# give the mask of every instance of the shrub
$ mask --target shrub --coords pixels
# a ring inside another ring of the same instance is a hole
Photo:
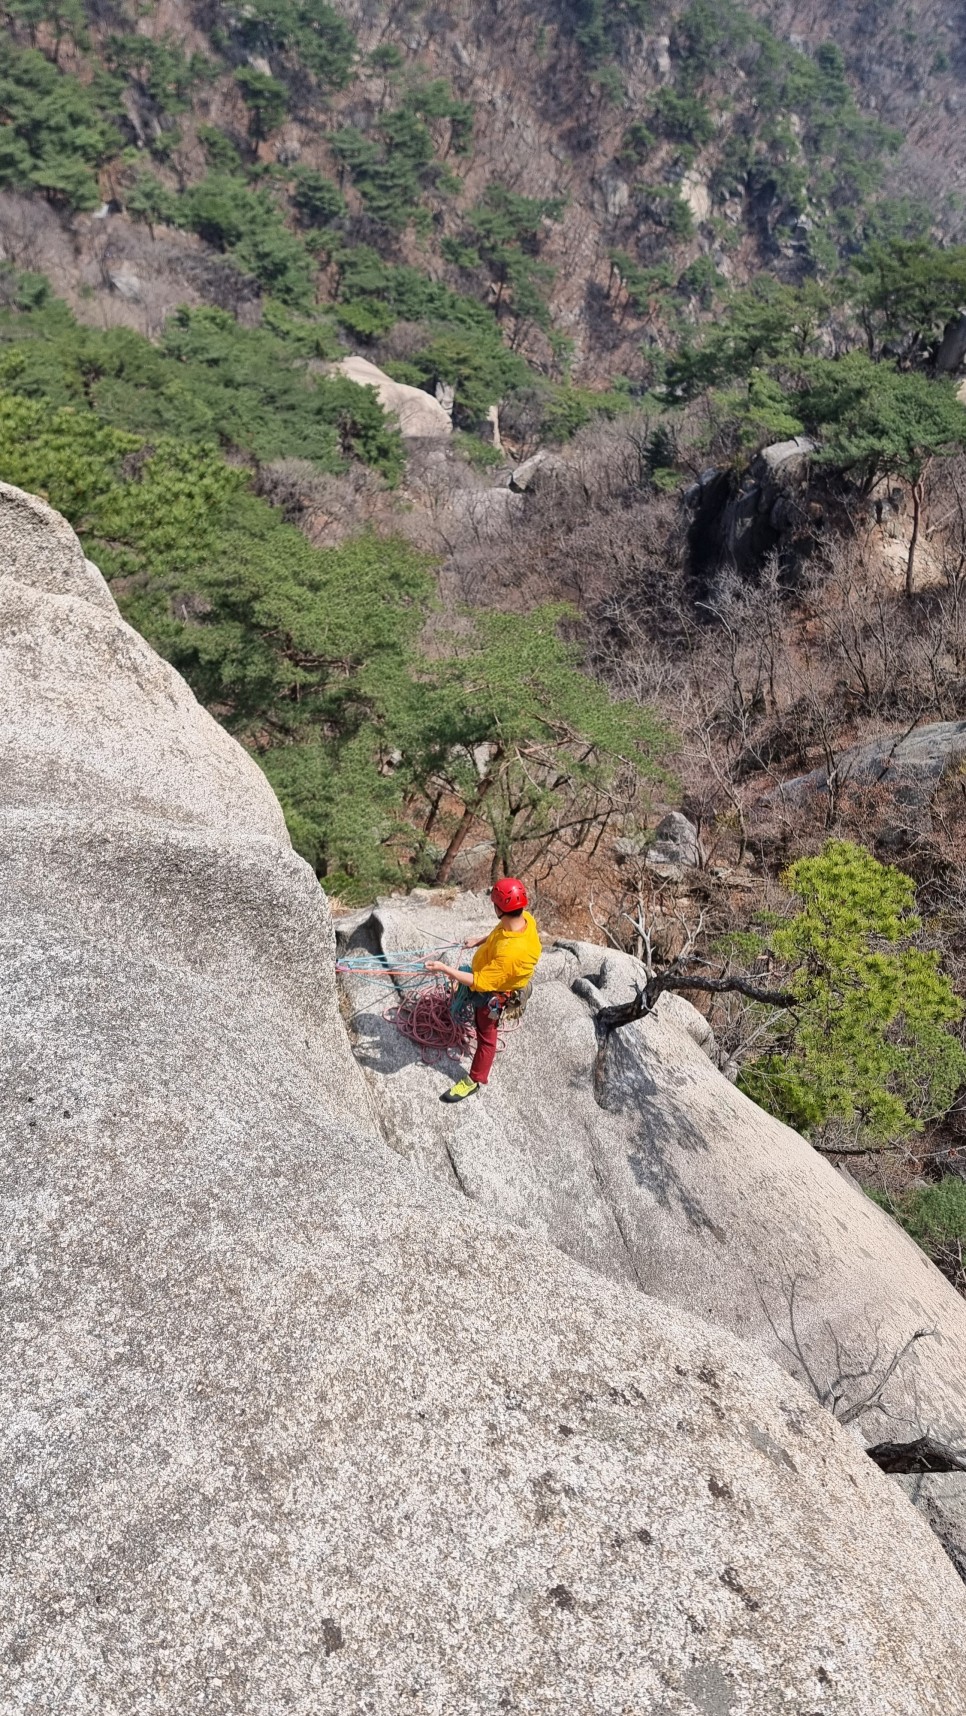
[[[292,201],[302,225],[320,229],[340,219],[346,214],[346,202],[341,192],[332,180],[311,168],[300,167],[295,170],[295,188]]]
[[[872,1143],[891,1143],[922,1129],[927,1120],[945,1113],[966,1073],[966,1052],[948,1028],[962,1017],[963,1005],[940,970],[938,955],[914,945],[921,926],[914,910],[913,881],[852,843],[831,840],[817,857],[797,860],[784,876],[785,887],[801,901],[799,911],[767,939],[787,975],[781,984],[795,995],[794,1013],[778,1028],[779,1044],[742,1073],[742,1087],[764,1106],[807,1134],[837,1121]]]
[[[622,140],[619,158],[624,164],[631,166],[640,165],[648,156],[654,148],[656,140],[652,131],[642,122],[638,121],[628,127]]]
[[[894,1196],[884,1192],[870,1191],[869,1195],[892,1215],[962,1292],[966,1288],[966,1266],[963,1261],[966,1242],[966,1182],[956,1176],[946,1176],[937,1183],[909,1189]]]
[[[256,144],[266,139],[284,120],[288,105],[288,98],[285,86],[276,79],[250,67],[243,67],[236,71],[235,80],[249,113],[249,132]]]
[[[711,141],[715,131],[714,121],[708,109],[702,101],[689,94],[681,94],[670,88],[664,88],[660,93],[655,104],[653,122],[662,135],[675,141],[692,144],[699,147]]]
[[[219,0],[214,9],[223,33],[247,50],[271,57],[283,55],[293,71],[307,73],[316,81],[336,89],[342,89],[350,80],[357,47],[356,39],[349,25],[326,0],[247,0],[245,7],[239,7],[226,0]]]
[[[306,359],[336,350],[328,320],[303,320],[268,302],[260,329],[242,329],[226,312],[214,309],[181,310],[167,322],[159,347],[125,328],[104,332],[80,327],[57,301],[30,313],[0,318],[0,381],[7,388],[53,406],[68,405],[95,412],[107,425],[143,437],[216,442],[264,461],[289,456],[309,459],[322,470],[339,471],[350,457],[370,464],[392,483],[399,477],[403,458],[401,441],[372,392],[339,377],[312,377],[305,372]]]

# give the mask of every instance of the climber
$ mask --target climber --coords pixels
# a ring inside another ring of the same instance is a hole
[[[468,1076],[462,1077],[439,1100],[453,1104],[473,1095],[487,1082],[497,1048],[499,1024],[510,997],[525,990],[541,955],[541,944],[535,921],[527,909],[528,899],[524,885],[518,878],[503,878],[494,885],[490,897],[500,921],[490,934],[464,943],[465,948],[475,948],[471,969],[457,969],[437,960],[426,961],[425,970],[447,976],[454,984],[466,986],[472,993],[477,1046]]]

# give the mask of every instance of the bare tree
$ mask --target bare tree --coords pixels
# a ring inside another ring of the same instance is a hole
[[[781,1325],[770,1308],[760,1283],[756,1283],[759,1300],[775,1339],[792,1364],[793,1373],[805,1383],[817,1401],[843,1425],[855,1423],[862,1417],[876,1412],[896,1416],[886,1401],[886,1391],[902,1365],[920,1341],[936,1337],[937,1329],[920,1327],[898,1346],[883,1345],[879,1326],[870,1332],[871,1347],[862,1348],[856,1340],[846,1341],[828,1320],[823,1320],[824,1352],[815,1338],[806,1338],[800,1326],[799,1311],[804,1278],[794,1274],[781,1286],[784,1314]]]

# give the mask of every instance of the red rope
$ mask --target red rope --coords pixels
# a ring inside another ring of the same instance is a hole
[[[456,1060],[469,1050],[473,1033],[473,1021],[454,1018],[451,1011],[451,993],[449,987],[433,982],[403,995],[398,1005],[388,1008],[385,1017],[394,1022],[399,1033],[417,1046],[424,1061],[433,1062],[443,1056]]]

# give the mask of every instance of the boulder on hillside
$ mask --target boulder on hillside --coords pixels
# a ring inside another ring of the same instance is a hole
[[[869,1377],[846,1388],[844,1405],[855,1404],[919,1328],[936,1332],[913,1345],[886,1389],[881,1409],[862,1414],[862,1428],[871,1439],[892,1437],[901,1423],[954,1443],[966,1434],[966,1303],[893,1220],[841,1176],[799,1136],[743,1096],[709,1060],[707,1020],[679,996],[664,995],[655,1014],[600,1041],[594,1023],[600,1006],[631,999],[644,974],[636,959],[589,944],[561,944],[544,952],[523,1026],[509,1029],[487,1093],[452,1110],[437,1102],[453,1068],[425,1066],[360,983],[351,990],[357,1053],[375,1095],[381,1128],[392,1147],[443,1183],[459,1185],[473,1204],[549,1240],[584,1266],[730,1329],[803,1379],[807,1366],[822,1387],[831,1387],[844,1358]],[[394,899],[348,921],[343,938],[383,949],[443,944],[488,928],[493,914],[485,898],[464,896],[449,908]]]
[[[800,480],[807,470],[809,460],[817,449],[817,442],[804,435],[800,435],[782,442],[771,444],[758,453],[751,467],[751,475],[756,480],[769,479],[773,481],[791,482]]]
[[[654,831],[653,841],[647,852],[647,864],[653,867],[699,867],[705,859],[696,827],[682,812],[672,811],[665,816]]]
[[[417,387],[397,382],[368,360],[355,354],[327,367],[331,371],[341,373],[359,385],[373,387],[386,413],[396,418],[403,438],[433,439],[443,438],[453,434],[452,413],[432,395]]]
[[[803,521],[802,505],[810,458],[817,445],[807,437],[801,436],[767,446],[757,455],[740,485],[730,470],[703,472],[700,483],[685,490],[685,500],[692,513],[689,535],[692,568],[698,578],[711,582],[724,569],[750,569],[760,566],[768,554],[793,537]]]
[[[518,493],[534,492],[552,483],[564,472],[566,465],[565,460],[545,449],[541,449],[515,467],[508,480],[510,489]]]
[[[833,789],[840,793],[880,787],[915,821],[926,816],[931,799],[944,775],[961,764],[966,755],[966,721],[950,721],[927,724],[910,732],[890,733],[843,751],[835,762],[834,771],[819,768],[785,782],[757,800],[759,810],[772,809],[783,804],[800,805],[829,795]]]
[[[23,550],[9,510],[0,559],[0,1070],[6,1251],[3,1478],[7,1518],[0,1679],[4,1712],[177,1716],[306,1716],[649,1711],[650,1716],[964,1716],[966,1601],[935,1540],[893,1485],[785,1375],[727,1335],[576,1263],[517,1224],[499,1221],[383,1143],[335,1001],[332,928],[322,890],[288,845],[279,811],[257,769],[118,616],[78,551],[67,569],[62,523],[51,523],[49,574],[37,554],[37,514],[24,502]]]

